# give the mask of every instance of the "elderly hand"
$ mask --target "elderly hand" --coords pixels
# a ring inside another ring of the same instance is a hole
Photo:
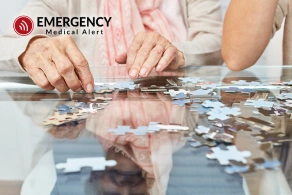
[[[31,40],[25,52],[19,57],[19,61],[23,68],[28,73],[30,77],[37,85],[46,90],[52,90],[56,88],[59,92],[64,92],[70,89],[74,91],[79,91],[83,89],[88,92],[92,92],[94,87],[93,77],[90,71],[89,66],[87,61],[76,45],[73,39],[69,36],[60,36],[53,38],[36,38]]]
[[[172,69],[177,69],[185,65],[185,61],[184,56],[182,52],[177,49],[174,45],[165,38],[158,33],[154,32],[141,32],[136,35],[127,52],[120,55],[116,57],[117,63],[124,64],[126,63],[129,73],[130,77],[134,79],[140,76],[142,77],[146,77],[151,73],[152,69],[156,67],[156,71],[162,71],[167,68]]]

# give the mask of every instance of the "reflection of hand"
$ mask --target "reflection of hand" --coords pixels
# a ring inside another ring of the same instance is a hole
[[[165,38],[158,33],[154,32],[141,32],[136,35],[127,52],[120,55],[116,57],[116,61],[121,64],[126,63],[128,68],[130,77],[134,79],[139,76],[144,77],[148,76],[152,69],[156,66],[156,71],[161,71],[167,68],[173,69],[177,69],[185,64],[184,54],[180,51]]]
[[[55,87],[59,92],[64,92],[70,89],[74,91],[80,91],[82,87],[88,92],[93,92],[93,77],[90,71],[89,66],[87,61],[76,45],[73,39],[69,36],[60,36],[53,38],[36,38],[31,40],[26,50],[19,58],[20,63],[25,70],[26,70],[30,77],[37,85],[46,90],[53,90]]]

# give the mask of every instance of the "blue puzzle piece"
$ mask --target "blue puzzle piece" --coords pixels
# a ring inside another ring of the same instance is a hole
[[[273,160],[271,161],[265,161],[264,163],[260,164],[255,163],[255,166],[259,168],[272,169],[274,169],[280,166],[281,166],[281,162],[277,160]]]
[[[237,166],[233,165],[235,166],[228,166],[225,168],[225,172],[229,174],[240,173],[242,173],[247,172],[250,168],[250,166]]]
[[[191,106],[191,107],[190,111],[195,111],[199,113],[199,114],[203,114],[208,112],[212,109],[210,108],[205,107],[201,104],[199,104],[193,103]]]
[[[190,99],[179,99],[181,100],[176,100],[172,102],[173,105],[177,105],[182,107],[183,106],[187,103],[190,103]]]
[[[175,96],[177,100],[178,99],[183,99],[187,98],[187,95],[183,93],[179,93]]]

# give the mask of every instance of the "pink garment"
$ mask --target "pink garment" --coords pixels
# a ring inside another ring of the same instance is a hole
[[[173,33],[170,28],[168,22],[160,10],[158,9],[163,0],[101,0],[100,5],[99,12],[99,16],[112,17],[109,28],[103,27],[104,35],[97,38],[97,50],[96,59],[99,65],[116,65],[115,58],[118,55],[126,51],[133,39],[136,34],[142,31],[154,31],[159,33],[170,41],[178,40]]]

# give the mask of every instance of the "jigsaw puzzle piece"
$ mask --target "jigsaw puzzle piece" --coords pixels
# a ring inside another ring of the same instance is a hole
[[[118,163],[114,160],[106,160],[105,157],[90,157],[88,158],[68,158],[66,162],[67,163],[60,163],[56,164],[56,169],[64,169],[63,172],[64,173],[69,173],[80,172],[82,167],[91,167],[92,169],[92,171],[97,171],[106,170],[104,169],[108,166],[109,167],[116,166],[117,164]]]
[[[243,104],[246,106],[252,106],[256,108],[267,107],[273,107],[274,103],[274,102],[267,101],[263,99],[253,100],[249,99]]]
[[[269,161],[265,161],[264,163],[258,164],[260,163],[255,163],[255,166],[260,169],[275,169],[281,166],[281,162],[277,160],[273,160]]]
[[[172,102],[173,105],[177,105],[181,107],[182,107],[186,104],[191,102],[191,100],[189,99],[178,99],[180,100],[176,100]]]
[[[243,173],[248,172],[250,170],[250,166],[249,165],[245,166],[238,166],[234,165],[232,166],[228,166],[225,168],[225,172],[228,174]]]
[[[229,165],[229,161],[232,160],[233,160],[244,163],[245,165],[247,162],[248,161],[244,158],[251,156],[251,152],[247,151],[238,151],[236,147],[237,146],[227,146],[227,150],[222,150],[222,149],[218,147],[214,147],[210,149],[213,151],[205,155],[209,159],[217,159],[221,165]]]
[[[197,104],[195,103],[191,105],[190,111],[194,111],[200,113],[198,114],[203,114],[208,112],[212,109],[211,108],[207,108],[202,105],[203,104]]]
[[[188,83],[189,82],[195,84],[203,82],[204,80],[199,79],[201,78],[193,78],[187,77],[183,78],[182,77],[178,78],[180,80],[184,83]]]
[[[199,135],[205,134],[209,133],[210,129],[210,128],[203,126],[197,126],[199,127],[195,128],[195,132]]]
[[[211,89],[200,89],[190,92],[190,95],[195,96],[212,96],[211,92],[214,90]]]

